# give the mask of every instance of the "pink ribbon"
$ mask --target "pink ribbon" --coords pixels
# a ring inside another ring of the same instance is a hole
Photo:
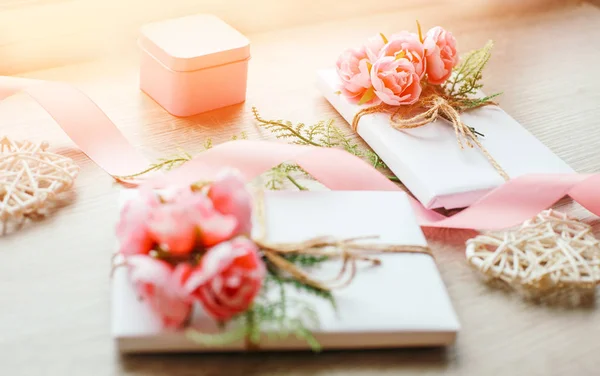
[[[397,186],[363,160],[341,150],[261,141],[249,141],[241,140],[221,144],[201,154],[177,169],[140,183],[141,187],[158,188],[173,184],[188,184],[198,180],[211,179],[223,168],[237,168],[249,181],[284,161],[296,163],[317,180],[332,190],[401,190]],[[410,198],[412,205],[421,225],[427,227],[482,229],[500,229],[513,226],[533,217],[567,195],[595,214],[600,216],[600,202],[597,191],[600,186],[600,174],[589,175],[577,174],[555,174],[551,175],[528,175],[513,179],[493,190],[468,208],[451,217],[446,217],[436,212],[424,208],[417,200]],[[85,94],[66,84],[7,77],[0,77],[0,100],[21,91],[33,97],[56,121],[77,146],[93,161],[111,175],[131,175],[148,167],[149,162],[137,152],[110,120]]]
[[[62,83],[10,77],[0,77],[0,101],[19,92],[27,94],[39,103],[53,118],[78,147],[94,162],[111,175],[130,175],[145,169],[149,166],[150,162],[137,152],[102,110],[87,96],[72,86]]]

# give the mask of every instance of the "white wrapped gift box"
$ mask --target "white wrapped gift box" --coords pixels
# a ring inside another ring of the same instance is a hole
[[[504,180],[477,147],[460,149],[453,127],[447,122],[441,119],[416,129],[401,131],[392,128],[389,123],[390,114],[378,113],[361,116],[357,132],[420,202],[427,208],[462,208],[470,205],[494,188],[504,183]],[[461,113],[462,121],[485,136],[478,139],[511,178],[534,173],[574,173],[570,167],[498,106],[488,106]],[[318,87],[322,94],[350,125],[359,110],[369,106],[350,103],[339,91],[340,81],[335,69],[318,71]]]
[[[395,253],[378,255],[382,262],[378,267],[360,263],[357,275],[348,287],[334,291],[337,310],[325,299],[299,292],[292,287],[285,290],[288,297],[306,300],[318,314],[320,326],[311,330],[323,349],[355,349],[449,345],[453,342],[459,329],[459,323],[433,257],[427,254]],[[345,238],[366,235],[379,235],[378,241],[387,244],[426,246],[426,242],[405,194],[401,192],[339,192],[329,191],[299,192],[282,191],[265,193],[265,215],[268,240],[272,242],[293,242],[323,235]],[[157,317],[144,302],[138,299],[130,282],[125,268],[117,268],[112,280],[112,333],[121,352],[243,351],[245,346],[243,341],[224,346],[207,347],[189,340],[181,330],[165,330]],[[306,341],[291,336],[285,339],[270,339],[265,335],[260,344],[260,350],[308,350]],[[214,322],[197,306],[190,324],[200,332],[213,333],[219,331]],[[339,259],[323,262],[317,271],[321,275],[335,276],[340,269]],[[137,193],[127,189],[122,195],[121,205]]]

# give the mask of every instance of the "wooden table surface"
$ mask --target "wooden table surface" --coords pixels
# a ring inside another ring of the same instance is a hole
[[[73,195],[65,207],[47,219],[27,226],[21,231],[0,238],[0,375],[31,375],[359,375],[442,374],[457,375],[598,375],[600,364],[600,312],[594,307],[569,309],[540,306],[523,301],[518,296],[486,287],[464,261],[464,241],[474,234],[468,231],[425,230],[463,327],[456,344],[446,349],[337,352],[318,354],[298,353],[144,356],[120,357],[110,337],[109,296],[110,256],[114,249],[114,230],[119,187],[76,148],[46,113],[27,97],[17,96],[0,103],[0,133],[16,139],[49,140],[54,149],[73,157],[82,168]],[[244,131],[251,138],[269,138],[257,128],[249,108],[257,106],[265,117],[307,122],[334,117],[342,127],[343,121],[315,89],[315,70],[332,65],[341,50],[368,35],[411,27],[417,17],[426,28],[439,23],[454,31],[463,52],[481,46],[488,39],[496,40],[494,55],[484,76],[488,92],[502,91],[501,106],[576,170],[583,173],[600,171],[600,68],[600,10],[589,4],[571,4],[533,12],[478,15],[459,5],[451,8],[426,7],[250,35],[253,44],[247,103],[185,119],[174,118],[137,89],[137,54],[29,73],[22,76],[70,82],[83,90],[106,112],[128,138],[150,158],[169,157],[181,148],[193,154],[202,151],[202,144],[210,137],[216,144]],[[581,209],[567,202],[562,208],[585,216]]]

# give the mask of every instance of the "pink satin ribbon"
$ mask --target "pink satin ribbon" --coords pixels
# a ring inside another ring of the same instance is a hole
[[[247,141],[241,140],[219,145],[203,153],[179,168],[140,183],[142,187],[160,188],[172,184],[187,184],[198,180],[211,179],[223,168],[235,168],[241,171],[249,181],[282,162],[294,162],[331,190],[401,190],[397,186],[363,160],[341,150],[261,141]],[[600,174],[591,175],[573,174],[557,174],[553,175],[528,175],[513,179],[493,190],[468,208],[451,217],[446,217],[436,212],[426,209],[415,199],[409,198],[421,225],[427,227],[482,229],[501,229],[519,224],[551,206],[567,194],[596,215],[600,215],[600,200],[597,192],[600,185]],[[66,84],[7,77],[0,77],[0,100],[21,91],[30,95],[50,114],[73,141],[88,157],[112,176],[134,174],[148,167],[149,162],[137,152],[110,120],[85,94]]]
[[[125,138],[103,111],[87,96],[72,86],[62,83],[10,77],[0,77],[0,101],[19,92],[24,92],[38,102],[53,118],[78,147],[94,162],[111,175],[130,175],[145,169],[149,166],[150,162],[143,157]]]

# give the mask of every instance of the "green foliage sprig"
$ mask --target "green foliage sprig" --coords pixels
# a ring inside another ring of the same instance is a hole
[[[290,182],[300,190],[307,190],[309,189],[302,185],[293,177],[293,173],[300,173],[306,175],[306,174],[298,165],[287,163],[283,163],[267,171],[266,176],[265,187],[270,190],[279,190],[284,188],[284,183],[286,179]]]
[[[234,328],[218,333],[203,333],[191,328],[186,331],[187,338],[202,345],[215,347],[222,346],[240,341],[244,339],[252,344],[258,345],[264,332],[271,338],[282,339],[292,335],[305,341],[313,351],[320,351],[321,347],[311,331],[319,327],[319,318],[316,311],[305,301],[288,297],[286,290],[288,285],[302,292],[328,300],[335,309],[335,301],[331,292],[318,289],[294,279],[279,275],[275,268],[270,267],[266,259],[268,273],[261,291],[250,309],[229,322]],[[291,262],[304,266],[314,267],[328,259],[325,257],[302,255],[296,255],[304,257],[285,257]]]
[[[274,134],[276,138],[286,140],[293,144],[302,145],[331,148],[339,148],[367,161],[376,168],[384,171],[388,168],[375,152],[363,146],[356,142],[352,135],[345,132],[335,125],[333,119],[324,120],[320,120],[310,126],[303,123],[298,123],[294,125],[291,121],[278,119],[279,120],[266,120],[260,114],[257,108],[253,107],[252,112],[258,125]],[[306,188],[299,186],[295,180],[291,178],[293,173],[305,173],[300,167],[294,164],[284,163],[271,170],[267,175],[267,187],[271,189],[280,189],[284,184],[285,179],[289,180],[300,189]],[[394,176],[391,175],[387,177],[393,181],[400,181]]]
[[[192,160],[193,156],[186,151],[180,150],[180,153],[173,156],[169,158],[164,158],[158,159],[157,163],[152,164],[146,169],[137,173],[130,175],[117,177],[123,180],[138,177],[155,171],[164,170],[170,170]],[[203,147],[205,151],[212,148],[213,144],[212,139],[209,138],[204,141]],[[247,139],[247,134],[243,131],[239,136],[237,135],[232,136],[231,140],[243,139]]]
[[[154,171],[165,170],[170,170],[183,164],[191,160],[192,156],[185,152],[181,152],[181,154],[176,155],[170,158],[163,158],[159,159],[157,163],[152,164],[146,169],[137,173],[131,175],[118,177],[118,179],[128,179],[138,177],[150,173]]]
[[[322,256],[302,254],[290,254],[283,257],[287,260],[298,265],[304,267],[312,267],[317,265],[327,260],[327,256],[322,255]]]
[[[301,145],[310,145],[319,147],[324,146],[320,141],[320,137],[325,136],[329,128],[333,124],[333,120],[320,120],[317,123],[307,127],[305,123],[299,123],[295,125],[290,121],[280,120],[266,120],[261,117],[256,107],[252,107],[252,112],[257,122],[265,129],[270,130],[278,139],[291,139],[291,143]]]
[[[491,51],[493,47],[493,41],[488,41],[483,48],[472,51],[463,56],[461,63],[454,68],[453,74],[446,82],[443,87],[446,94],[454,100],[458,106],[460,111],[478,107],[488,103],[494,98],[502,94],[497,93],[480,98],[476,97],[477,93],[483,86],[482,80],[483,76],[483,71],[488,62],[491,57]]]
[[[387,168],[381,159],[373,151],[361,146],[353,139],[351,135],[344,132],[338,127],[334,126],[334,119],[322,120],[318,120],[315,124],[308,126],[304,123],[297,123],[295,126],[291,121],[285,120],[267,120],[262,118],[256,107],[252,107],[252,112],[255,119],[261,127],[269,131],[274,134],[276,138],[290,140],[293,144],[332,148],[332,147],[341,148],[354,155],[369,160],[375,168]]]

